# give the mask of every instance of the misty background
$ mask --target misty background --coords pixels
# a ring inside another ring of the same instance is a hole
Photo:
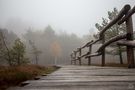
[[[92,39],[93,39],[93,34],[97,33],[97,31],[95,27],[95,23],[100,23],[103,17],[107,18],[107,12],[113,10],[114,6],[115,7],[119,10],[126,4],[130,4],[132,8],[135,4],[135,0],[0,0],[0,27],[1,29],[4,33],[6,37],[7,42],[9,46],[13,44],[14,40],[18,37],[22,39],[26,46],[27,54],[31,62],[31,63],[35,63],[35,58],[32,53],[32,48],[30,44],[31,40],[37,48],[37,49],[41,51],[39,55],[39,64],[43,65],[48,64],[55,64],[54,60],[57,55],[57,64],[70,64],[70,54],[75,48],[79,47]],[[107,56],[107,58],[109,57],[113,57],[108,61],[117,62],[118,60],[116,55],[116,57],[112,56]],[[96,57],[98,58],[92,58],[95,62],[99,62],[100,64],[100,57]],[[135,15],[133,15],[133,21],[135,25]],[[98,46],[98,45],[93,47],[95,51]],[[88,60],[83,60],[86,61]]]

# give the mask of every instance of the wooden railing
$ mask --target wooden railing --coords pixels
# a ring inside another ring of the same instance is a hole
[[[79,65],[83,64],[81,62],[81,61],[83,57],[88,58],[88,65],[92,64],[91,63],[91,57],[98,56],[102,55],[102,66],[106,65],[105,64],[105,48],[112,43],[116,42],[119,45],[126,46],[127,48],[127,55],[128,67],[131,68],[135,67],[134,60],[134,53],[133,49],[135,46],[135,41],[133,41],[133,29],[132,16],[135,12],[135,6],[131,9],[130,5],[125,5],[121,10],[118,15],[117,15],[115,19],[114,19],[109,23],[99,32],[99,38],[97,40],[93,41],[93,40],[87,43],[83,46],[78,48],[72,52],[71,57],[71,64],[76,64],[76,61],[79,61]],[[126,34],[120,35],[113,37],[109,40],[105,42],[105,32],[115,24],[121,25],[123,23],[125,22],[126,26]],[[92,54],[91,52],[92,50],[92,45],[98,43],[96,42],[100,42],[98,41],[102,42],[102,43],[101,47],[98,48],[96,52]],[[88,52],[86,52],[86,53],[82,55],[82,51],[84,48],[88,48]]]

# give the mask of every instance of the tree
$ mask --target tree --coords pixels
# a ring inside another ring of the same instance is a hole
[[[126,26],[124,23],[120,25],[117,24],[113,25],[110,29],[105,32],[105,41],[106,41],[113,37],[121,34],[126,33]],[[108,11],[108,18],[106,19],[107,18],[102,18],[102,24],[101,25],[98,23],[95,24],[95,26],[100,32],[108,23],[109,22],[115,18],[118,14],[118,10],[115,8],[114,7],[113,11]],[[121,47],[114,44],[109,45],[116,50],[117,50],[115,54],[118,54],[120,58],[120,63],[123,64],[122,55],[122,51],[123,47],[122,49]],[[96,38],[98,38],[98,33],[93,36]],[[112,52],[108,52],[111,53],[112,55]]]
[[[25,46],[21,41],[20,39],[16,39],[12,48],[10,51],[11,57],[14,65],[20,65],[28,63],[28,58],[25,58],[25,52],[26,54],[25,49],[26,47]]]
[[[6,61],[7,62],[9,66],[18,65],[24,64],[25,63],[29,61],[27,61],[28,59],[24,56],[25,54],[25,45],[19,40],[21,39],[16,39],[15,41],[15,38],[17,38],[16,34],[15,34],[12,32],[8,32],[8,30],[4,29],[0,29],[0,58],[4,61],[2,62]]]
[[[6,42],[5,37],[3,34],[2,30],[0,30],[0,43],[1,41],[0,45],[1,43],[0,47],[1,45],[0,52],[1,58],[6,60],[11,67],[12,65],[12,61],[10,60],[12,60],[10,55],[10,51],[9,47],[8,47]]]
[[[54,36],[55,35],[55,31],[53,29],[49,24],[45,29],[44,34],[49,37],[51,36],[49,35]]]
[[[39,50],[37,48],[35,45],[35,43],[30,40],[29,41],[30,46],[31,44],[32,50],[33,55],[34,53],[35,59],[36,64],[38,64],[39,58],[39,54],[43,53]]]
[[[55,59],[55,66],[57,63],[57,58],[60,57],[61,53],[61,49],[60,44],[56,41],[54,41],[51,45],[51,47],[50,48],[52,53],[55,58],[54,61]]]
[[[60,54],[58,55],[57,60],[58,58],[60,62],[58,63],[63,63],[67,64],[70,63],[68,59],[69,58],[70,58],[69,54],[71,53],[74,48],[79,47],[82,43],[82,39],[77,36],[78,35],[73,34],[69,34],[65,32],[62,31],[58,33],[54,32],[57,31],[50,26],[47,26],[45,29],[36,31],[36,30],[29,29],[29,31],[24,34],[24,39],[27,41],[25,41],[28,52],[32,52],[32,53],[32,54],[34,58],[34,62],[36,60],[36,56],[38,57],[38,61],[39,63],[39,58],[40,58],[40,62],[43,62],[40,64],[51,64],[55,62],[53,62],[55,55],[54,57],[54,52],[53,54],[51,50],[52,48],[50,47],[54,47],[61,48],[53,51],[57,52],[57,50],[60,50]],[[36,55],[36,53],[33,53],[34,52],[42,50],[40,51],[42,51],[42,55],[40,56],[40,52],[39,55]],[[32,43],[34,43],[34,47],[33,44],[30,45],[30,44],[29,40],[33,42]],[[36,50],[33,49],[36,47]],[[62,54],[61,52],[62,50]]]

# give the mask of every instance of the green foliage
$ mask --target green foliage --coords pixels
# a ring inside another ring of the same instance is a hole
[[[120,25],[116,24],[114,25],[109,29],[105,32],[105,39],[106,41],[113,37],[121,34],[126,33],[126,26],[124,23]],[[118,11],[115,7],[113,10],[114,11],[108,11],[108,18],[106,19],[107,18],[102,18],[102,24],[96,23],[95,26],[98,30],[99,31],[100,31],[111,21],[118,15]],[[96,38],[99,38],[97,36],[99,35],[97,34],[93,36]]]
[[[0,58],[4,61],[5,61],[11,66],[15,65],[19,65],[28,63],[28,58],[25,58],[25,46],[21,41],[20,39],[16,39],[14,43],[13,42],[13,46],[9,46],[7,43],[3,33],[1,32],[0,38],[1,36],[0,41],[1,44],[0,47],[1,45],[0,50]]]
[[[120,25],[116,24],[114,25],[105,32],[105,41],[107,41],[113,37],[121,34],[126,33],[126,26],[124,23]],[[106,25],[107,27],[108,22],[112,21],[114,19],[114,17],[115,19],[118,14],[118,10],[115,8],[114,7],[113,11],[108,11],[108,18],[106,19],[107,18],[102,18],[102,24],[101,25],[98,23],[95,24],[95,26],[98,30],[100,32]],[[123,50],[124,52],[125,48],[120,48],[122,47],[118,46],[114,43],[110,45],[114,50],[113,50],[109,52],[106,51],[106,53],[115,55],[119,55],[120,59],[120,63],[123,64],[122,56],[122,52]],[[95,34],[94,36],[96,39],[100,37],[98,37],[99,35],[99,33]],[[115,49],[115,53],[114,51]]]
[[[124,23],[120,25],[116,24],[114,25],[105,32],[105,41],[107,41],[113,37],[121,34],[126,33],[126,26]],[[102,18],[102,23],[101,24],[97,23],[96,22],[95,26],[98,30],[99,32],[111,21],[118,15],[118,11],[115,7],[113,10],[114,11],[108,11],[108,18],[106,19],[107,18]],[[115,43],[113,44],[109,45],[117,51],[115,52],[119,52],[120,51],[120,47],[119,49]],[[98,34],[100,33],[98,33],[93,36],[97,39],[98,38]],[[114,54],[118,54],[120,53],[116,53]]]
[[[18,65],[24,64],[28,63],[28,59],[26,58],[25,57],[25,48],[26,48],[24,44],[19,40],[21,39],[16,39],[12,48],[11,50],[10,48],[10,53],[12,61],[13,64]]]

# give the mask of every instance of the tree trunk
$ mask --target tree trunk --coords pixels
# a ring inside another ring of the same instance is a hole
[[[7,45],[3,34],[2,31],[0,31],[1,37],[4,45],[7,51],[7,53],[8,59],[7,59],[9,66],[12,66],[12,62],[10,54],[10,51]]]
[[[37,66],[38,64],[38,55],[35,55],[36,63]]]
[[[57,63],[57,56],[55,56],[54,64],[56,67]]]
[[[38,55],[35,51],[34,54],[35,59],[34,64],[38,65]]]

